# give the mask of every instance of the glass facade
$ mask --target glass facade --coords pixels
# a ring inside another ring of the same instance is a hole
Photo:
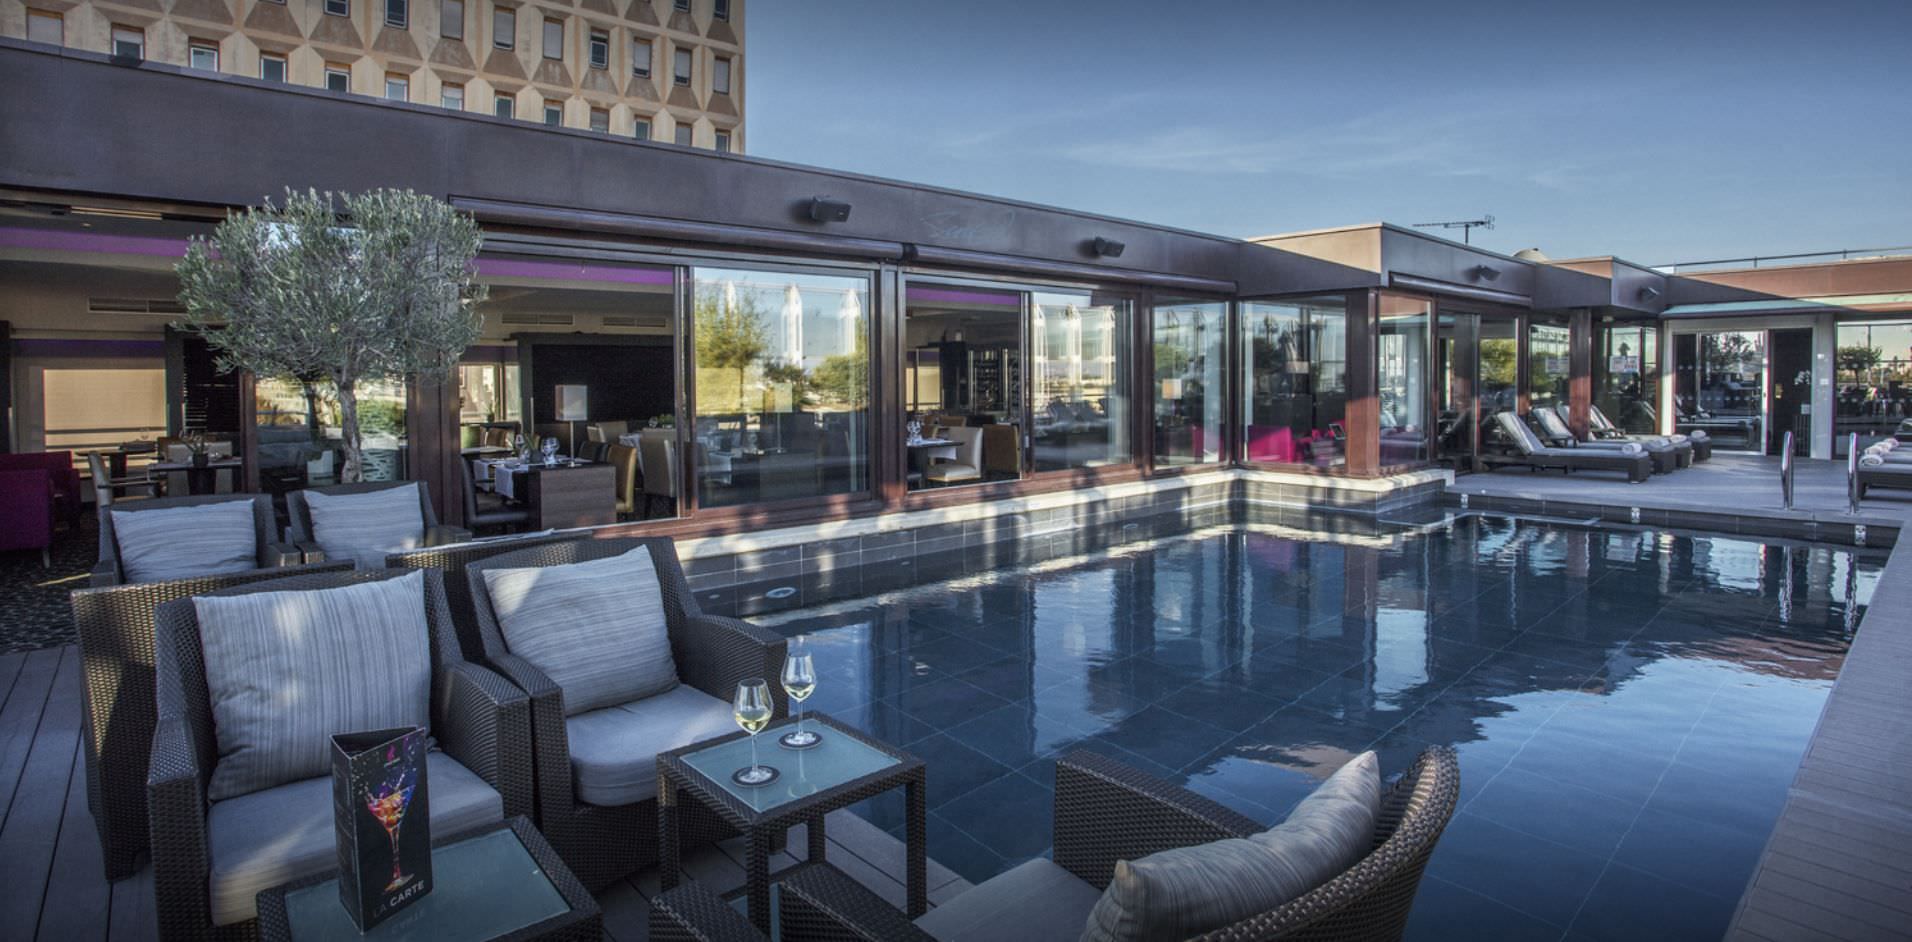
[[[1842,323],[1837,326],[1835,374],[1834,447],[1836,455],[1845,456],[1850,434],[1858,433],[1860,448],[1893,435],[1912,407],[1912,322],[1888,322]]]
[[[1241,306],[1241,342],[1244,382],[1243,423],[1249,462],[1338,467],[1346,464],[1347,338],[1347,296],[1327,295],[1293,300],[1244,302]]]
[[[257,461],[261,490],[276,494],[298,489],[338,483],[344,460],[343,429],[335,387],[328,381],[306,382],[291,378],[259,378],[255,383],[255,418],[258,440]],[[403,382],[361,382],[356,389],[363,479],[369,482],[410,479],[406,417],[406,392]]]
[[[719,507],[869,491],[870,348],[869,341],[870,282],[868,278],[737,269],[692,268],[691,344],[695,366],[691,450],[699,505]]]
[[[1712,333],[1675,335],[1676,392],[1676,431],[1682,433],[1697,429],[1707,431],[1718,450],[1760,451],[1764,446],[1764,417],[1766,336],[1764,331],[1724,331]]]
[[[905,293],[902,395],[905,417],[906,483],[912,489],[1012,480],[1021,476],[1023,461],[1023,292],[960,285],[912,282]],[[909,423],[914,423],[918,438],[908,438]]]
[[[1552,408],[1569,402],[1570,347],[1568,327],[1564,320],[1551,320],[1536,316],[1529,320],[1527,385],[1530,409]]]
[[[1222,461],[1226,426],[1227,304],[1222,302],[1170,302],[1156,305],[1151,315],[1154,415],[1154,464],[1169,467]]]
[[[1593,403],[1609,421],[1628,433],[1651,434],[1659,431],[1657,394],[1660,372],[1657,323],[1597,325],[1593,365]]]
[[[1130,307],[1128,301],[1099,299],[1087,294],[1036,292],[1031,296],[1029,329],[1030,401],[1032,430],[1031,459],[1035,471],[1096,467],[1132,461],[1130,376],[1132,367]]]
[[[1379,464],[1384,468],[1424,462],[1428,457],[1428,371],[1431,304],[1423,299],[1383,294],[1377,327],[1376,387],[1378,396]]]

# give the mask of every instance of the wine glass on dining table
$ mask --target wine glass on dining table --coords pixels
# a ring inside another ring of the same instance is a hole
[[[792,749],[807,749],[818,745],[822,738],[819,733],[804,729],[801,704],[814,692],[816,681],[812,656],[807,650],[798,649],[787,655],[782,672],[782,682],[787,694],[797,703],[796,729],[783,735],[779,740],[780,745]]]
[[[770,722],[774,714],[774,705],[768,685],[763,679],[753,678],[739,684],[734,698],[733,713],[735,721],[749,736],[751,748],[751,764],[732,773],[732,782],[747,787],[759,787],[775,781],[780,773],[776,768],[760,764],[757,755],[757,736]]]

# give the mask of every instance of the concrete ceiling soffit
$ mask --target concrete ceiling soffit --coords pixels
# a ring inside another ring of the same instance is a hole
[[[373,50],[391,56],[396,56],[414,60],[423,60],[423,54],[407,30],[386,28],[380,31],[372,46]]]
[[[485,63],[483,71],[495,75],[524,80],[526,76],[519,61],[513,51],[493,48]]]
[[[618,91],[607,69],[588,69],[580,85],[581,91],[588,93],[597,93],[614,97],[618,95]]]
[[[542,58],[532,78],[534,83],[568,89],[572,88],[574,83],[560,60]]]
[[[673,85],[672,90],[668,99],[667,103],[673,106],[695,110],[704,110],[689,87]]]
[[[96,2],[97,6],[107,10],[115,8],[145,11],[158,15],[163,15],[165,11],[157,0],[111,0],[111,2]]]
[[[623,94],[627,97],[632,97],[654,102],[660,100],[653,78],[632,75],[629,79]]]
[[[695,19],[689,13],[674,10],[668,24],[669,29],[701,36],[703,32],[698,29]]]
[[[243,24],[247,30],[267,32],[303,41],[305,37],[292,16],[284,5],[273,3],[257,3],[246,18]]]
[[[476,72],[476,63],[464,41],[445,39],[437,43],[432,50],[429,61],[434,65]]]
[[[729,22],[721,20],[713,20],[707,37],[713,41],[725,43],[732,45],[737,45],[739,40],[734,30]]]
[[[582,10],[614,17],[618,15],[615,5],[609,0],[582,0],[579,6]]]
[[[224,0],[176,0],[171,11],[173,16],[189,18],[229,25],[235,21],[230,8]]]
[[[358,49],[363,48],[363,40],[348,17],[321,15],[308,37],[314,43]],[[181,4],[191,0],[180,0]]]
[[[652,26],[659,26],[660,22],[655,13],[651,0],[632,0],[625,13],[624,18],[631,22]]]
[[[730,95],[718,94],[711,94],[707,110],[715,114],[730,116],[738,116]]]

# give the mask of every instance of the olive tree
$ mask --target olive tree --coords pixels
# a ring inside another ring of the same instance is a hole
[[[195,237],[178,267],[186,326],[205,335],[222,368],[293,379],[307,385],[329,381],[337,398],[345,449],[340,481],[362,480],[362,438],[357,396],[361,383],[384,381],[439,382],[449,378],[462,351],[479,339],[483,321],[475,306],[486,298],[485,287],[473,283],[473,261],[482,240],[476,221],[434,198],[407,190],[375,190],[356,195],[287,191],[280,205],[267,204],[231,215],[208,237]]]

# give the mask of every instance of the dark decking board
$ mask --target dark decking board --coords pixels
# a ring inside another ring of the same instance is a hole
[[[1785,942],[1796,939],[1901,939],[1912,937],[1912,549],[1902,545],[1888,562],[1822,713],[1782,812],[1735,915],[1727,939]]]
[[[84,763],[81,747],[81,683],[77,648],[71,645],[0,656],[0,940],[148,942],[157,938],[150,868],[110,886],[102,875],[98,836],[86,805]],[[902,903],[902,845],[879,829],[844,811],[829,816],[829,859],[883,897]],[[600,892],[607,938],[621,942],[642,942],[647,938],[648,894],[657,892],[655,871],[645,871]],[[743,885],[741,840],[699,850],[686,865],[687,873],[721,893]],[[969,887],[968,883],[931,859],[929,866],[931,902],[938,903]],[[773,859],[773,869],[797,862],[807,845],[800,827],[788,838],[792,851]]]

